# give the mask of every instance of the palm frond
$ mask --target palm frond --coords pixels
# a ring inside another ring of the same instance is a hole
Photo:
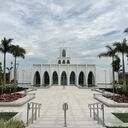
[[[108,45],[104,46],[109,50],[107,51],[112,50],[112,47]]]
[[[127,27],[124,31],[124,32],[128,33],[128,29]]]
[[[108,57],[108,53],[107,53],[103,52],[105,53],[100,53],[98,56],[99,58],[104,57]]]

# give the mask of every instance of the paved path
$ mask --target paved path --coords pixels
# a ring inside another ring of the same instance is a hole
[[[67,112],[67,127],[70,128],[102,128],[102,126],[98,124],[89,117],[89,113],[88,104],[91,103],[97,102],[93,97],[92,93],[94,93],[89,89],[78,89],[77,87],[73,86],[67,86],[64,88],[61,86],[52,86],[51,88],[47,89],[38,89],[36,92],[36,98],[32,100],[35,102],[38,102],[42,104],[41,114],[41,118],[40,118],[33,124],[28,127],[31,128],[63,128],[64,126],[63,114],[62,105],[65,102],[67,102],[69,106],[69,108]]]

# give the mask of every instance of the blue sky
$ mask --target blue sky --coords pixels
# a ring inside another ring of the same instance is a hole
[[[14,39],[13,43],[18,44],[25,48],[27,52],[25,60],[19,59],[20,66],[27,65],[35,63],[47,63],[49,58],[59,55],[58,50],[59,52],[59,47],[63,46],[68,47],[71,56],[75,57],[80,59],[81,63],[94,63],[101,66],[106,66],[110,65],[109,59],[100,59],[96,56],[101,52],[105,51],[104,46],[111,44],[116,41],[121,41],[124,37],[128,37],[128,35],[123,33],[124,29],[128,26],[128,0],[30,0],[32,1],[26,0],[0,0],[0,39],[4,38],[2,37],[12,38]],[[8,63],[13,60],[12,56],[8,54]],[[4,58],[0,52],[0,62]]]

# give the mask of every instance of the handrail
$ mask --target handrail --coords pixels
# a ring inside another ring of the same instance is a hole
[[[90,116],[91,118],[92,116],[95,121],[96,119],[99,124],[101,122],[103,126],[105,125],[104,120],[104,104],[98,103],[91,103],[93,104],[88,104],[88,107],[90,111]],[[100,115],[99,110],[103,111],[102,112],[102,121],[100,118],[99,113]]]
[[[30,102],[30,103],[27,103],[27,127],[31,123],[32,124],[34,120],[37,120],[37,117],[40,117],[40,109],[41,109],[41,104],[40,103]],[[31,113],[30,112],[31,112]],[[31,115],[30,115],[31,114]]]

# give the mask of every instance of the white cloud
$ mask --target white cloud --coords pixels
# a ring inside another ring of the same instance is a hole
[[[128,14],[127,16],[128,8],[128,0],[115,0],[117,1],[109,0],[100,0],[102,1],[94,0],[89,1],[85,0],[66,0],[68,1],[62,0],[37,0],[39,1],[33,0],[29,1],[23,0],[22,1],[18,0],[11,0],[13,1],[6,0],[4,1],[0,0],[0,34],[1,39],[5,36],[9,38],[13,38],[15,44],[19,44],[25,48],[26,48],[27,52],[25,63],[31,62],[32,63],[41,63],[46,62],[49,58],[59,54],[59,47],[64,46],[69,47],[70,52],[73,57],[79,57],[82,63],[90,63],[95,62],[93,63],[99,64],[99,59],[97,58],[97,54],[105,50],[104,46],[112,42],[117,40],[121,40],[124,36],[123,31],[128,25]],[[1,56],[0,61],[3,61]],[[9,61],[12,59],[10,57]]]

